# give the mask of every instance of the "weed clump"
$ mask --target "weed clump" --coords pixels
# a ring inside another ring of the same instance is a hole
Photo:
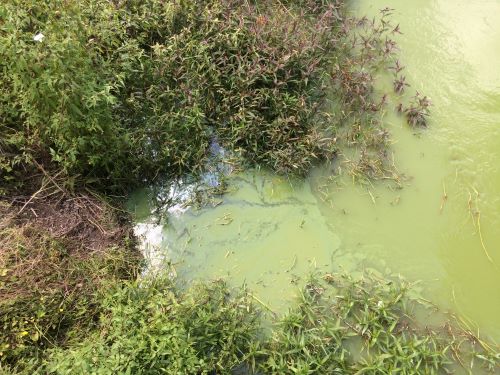
[[[470,334],[455,323],[447,324],[446,328],[427,326],[415,319],[415,312],[426,308],[419,301],[408,296],[410,285],[402,281],[388,281],[366,273],[362,279],[354,279],[348,276],[327,274],[321,279],[314,276],[301,292],[298,305],[282,318],[265,348],[266,355],[260,366],[264,373],[289,374],[298,373],[358,374],[362,373],[385,374],[435,374],[451,372],[458,366],[477,368],[492,372],[499,369],[500,349],[469,336],[470,341],[462,338]]]
[[[417,93],[408,107],[404,111],[409,124],[414,127],[426,127],[428,122],[428,118],[430,114],[430,110],[431,102],[427,96],[423,96]]]

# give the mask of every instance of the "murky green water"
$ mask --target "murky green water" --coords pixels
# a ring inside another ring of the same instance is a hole
[[[247,283],[266,304],[279,311],[286,308],[303,276],[311,269],[358,271],[370,266],[386,273],[398,273],[411,280],[422,280],[423,294],[439,305],[475,322],[483,331],[500,341],[500,2],[496,0],[377,0],[357,2],[357,12],[371,14],[387,6],[396,8],[394,19],[404,33],[398,39],[408,81],[433,100],[431,127],[417,136],[394,114],[388,113],[386,120],[395,140],[393,148],[398,169],[411,177],[404,189],[395,191],[380,183],[369,189],[354,185],[346,178],[330,182],[327,171],[317,170],[306,183],[293,183],[266,173],[249,173],[235,178],[234,185],[240,187],[223,198],[223,203],[215,208],[174,215],[164,228],[147,227],[150,245],[178,263],[177,271],[188,277],[227,277],[235,284]],[[132,202],[138,211],[147,212],[146,196],[139,194]]]

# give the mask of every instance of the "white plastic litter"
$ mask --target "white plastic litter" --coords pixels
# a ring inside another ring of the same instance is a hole
[[[40,33],[37,33],[33,38],[34,41],[38,42],[42,42],[42,41],[44,38],[45,37],[44,34]]]

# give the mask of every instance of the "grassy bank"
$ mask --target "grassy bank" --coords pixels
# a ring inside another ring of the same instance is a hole
[[[34,198],[19,196],[15,197],[22,203],[31,199],[30,204],[0,202],[0,357],[1,369],[31,360],[36,364],[47,348],[62,347],[72,340],[80,340],[96,328],[102,311],[99,292],[103,286],[121,280],[135,280],[141,259],[134,247],[134,240],[125,218],[100,200],[88,195],[65,196],[60,192],[56,193],[48,189]]]
[[[221,281],[194,286],[182,292],[168,279],[143,280],[140,284],[136,282],[117,283],[108,290],[99,301],[102,314],[97,328],[86,337],[66,347],[49,350],[43,361],[30,368],[28,360],[27,373],[80,374],[94,373],[173,374],[366,374],[437,374],[461,371],[473,373],[493,373],[499,370],[499,351],[476,337],[470,330],[465,330],[452,321],[443,325],[424,325],[414,318],[414,311],[430,311],[417,301],[408,297],[408,285],[400,281],[388,281],[367,275],[362,279],[355,280],[346,276],[327,274],[310,280],[300,293],[295,305],[286,315],[275,319],[271,328],[261,326],[263,311],[248,290],[232,291]]]

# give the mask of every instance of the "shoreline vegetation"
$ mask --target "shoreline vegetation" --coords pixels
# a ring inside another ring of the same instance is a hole
[[[374,84],[376,75],[383,71],[392,71],[398,111],[406,116],[411,126],[426,126],[431,102],[418,94],[412,99],[404,95],[409,85],[403,75],[404,68],[397,58],[397,45],[394,38],[401,31],[390,21],[391,9],[383,9],[378,19],[356,18],[350,16],[346,5],[338,1],[293,0],[276,2],[239,0],[207,1],[55,1],[9,0],[1,10],[0,88],[0,155],[1,189],[6,191],[14,187],[34,189],[32,175],[45,171],[50,175],[64,176],[63,183],[74,190],[83,185],[103,192],[119,194],[155,181],[198,174],[204,169],[214,141],[229,152],[235,163],[242,167],[260,165],[281,174],[305,175],[313,166],[332,160],[349,148],[359,153],[352,163],[372,178],[383,176],[389,135],[381,120],[389,96],[375,94]]]
[[[154,280],[137,278],[144,264],[132,233],[130,215],[121,208],[128,193],[138,187],[203,173],[214,141],[229,152],[223,162],[239,168],[262,166],[280,174],[303,176],[315,165],[331,162],[349,153],[349,173],[359,179],[395,178],[387,150],[390,137],[381,120],[389,99],[374,92],[375,77],[382,71],[392,71],[397,110],[412,127],[427,127],[430,100],[417,93],[411,100],[393,37],[401,31],[390,22],[391,9],[382,9],[379,19],[354,18],[344,3],[330,0],[224,1],[102,0],[62,1],[8,0],[0,6],[0,267],[0,373],[92,373],[259,373],[442,373],[460,366],[466,371],[498,371],[499,348],[480,340],[470,328],[451,323],[443,327],[421,327],[412,317],[411,307],[418,302],[406,296],[407,284],[366,275],[362,281],[339,275],[315,275],[302,291],[299,300],[287,315],[273,319],[272,330],[263,328],[262,318],[266,310],[248,290],[232,290],[220,281],[194,285],[185,291],[176,287],[176,280],[159,276]]]

